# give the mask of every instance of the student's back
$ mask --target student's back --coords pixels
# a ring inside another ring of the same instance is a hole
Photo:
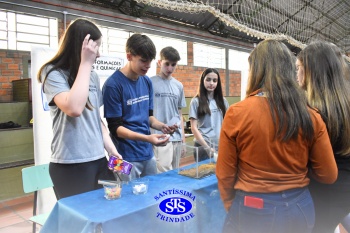
[[[310,184],[310,189],[315,205],[316,216],[315,233],[329,232],[333,232],[336,227],[350,211],[350,204],[349,200],[350,192],[350,125],[349,117],[350,113],[350,98],[349,94],[350,89],[349,80],[345,77],[348,73],[346,64],[335,45],[325,42],[314,42],[309,45],[298,54],[298,58],[296,63],[298,67],[298,77],[301,87],[306,90],[306,94],[309,104],[320,112],[326,124],[334,155],[337,165],[339,171],[337,181],[331,185],[320,184],[316,180],[312,180]]]
[[[216,172],[220,194],[228,213],[225,221],[224,232],[296,232],[311,233],[314,222],[314,214],[313,203],[308,188],[309,179],[308,172],[320,182],[329,183],[334,182],[337,176],[337,170],[325,124],[319,114],[307,107],[307,102],[303,92],[299,89],[295,81],[294,57],[286,46],[281,42],[273,40],[264,40],[251,53],[249,59],[250,68],[249,72],[246,99],[233,105],[227,110],[220,135],[219,150]]]

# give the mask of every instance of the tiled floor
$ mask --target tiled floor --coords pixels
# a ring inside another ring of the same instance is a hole
[[[33,199],[33,195],[29,195],[24,197],[3,201],[0,202],[0,233],[32,233],[32,223],[28,220],[32,215]],[[39,230],[39,226],[36,228]]]

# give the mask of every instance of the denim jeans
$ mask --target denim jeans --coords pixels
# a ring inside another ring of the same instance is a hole
[[[310,194],[308,188],[299,188],[273,193],[250,193],[238,190],[236,191],[236,195],[228,213],[224,225],[223,232],[246,233],[311,233],[315,222],[315,215],[313,202]],[[244,196],[251,196],[263,199],[263,208],[260,209],[246,206],[244,204]]]
[[[143,161],[137,162],[129,162],[133,164],[133,167],[131,171],[130,175],[120,174],[121,179],[124,181],[129,181],[135,179],[137,179],[144,176],[157,174],[157,169],[156,160],[154,156],[151,159]]]

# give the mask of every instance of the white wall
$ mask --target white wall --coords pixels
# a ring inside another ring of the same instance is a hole
[[[229,50],[229,68],[230,70],[234,70],[241,71],[241,100],[245,99],[247,83],[248,77],[249,65],[248,61],[249,53],[237,51],[235,50]]]

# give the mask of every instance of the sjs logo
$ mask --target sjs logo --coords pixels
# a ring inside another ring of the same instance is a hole
[[[159,205],[159,209],[166,214],[173,215],[179,215],[184,214],[188,212],[192,209],[192,205],[191,202],[186,199],[179,197],[171,197],[173,198],[168,198],[163,200]]]
[[[161,192],[157,194],[154,198],[156,201],[160,201],[158,206],[159,210],[156,214],[156,218],[162,221],[173,223],[179,223],[188,221],[195,218],[195,214],[191,211],[195,209],[195,204],[196,196],[190,192],[180,189],[172,188],[174,189],[168,189]]]

